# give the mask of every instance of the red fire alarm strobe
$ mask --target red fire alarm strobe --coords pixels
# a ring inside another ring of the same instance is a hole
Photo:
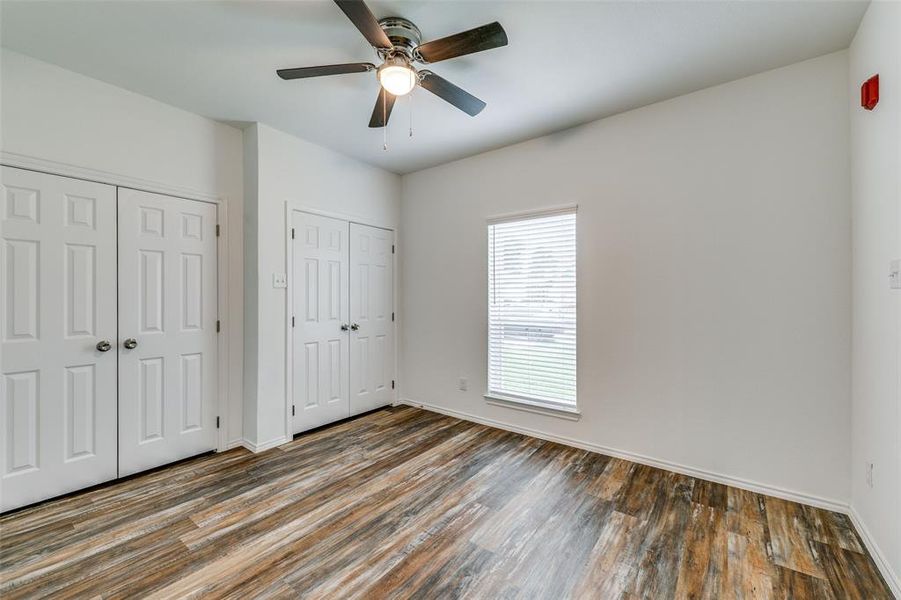
[[[878,103],[879,99],[879,74],[873,76],[864,82],[861,87],[861,106],[867,110],[873,110]]]

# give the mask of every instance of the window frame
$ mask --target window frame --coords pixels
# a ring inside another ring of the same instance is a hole
[[[578,388],[578,350],[579,294],[578,205],[572,204],[542,209],[497,215],[486,219],[485,233],[486,237],[486,333],[485,337],[486,347],[486,373],[484,398],[488,404],[527,412],[573,420],[578,420],[580,416]],[[492,269],[490,243],[492,226],[501,224],[569,214],[575,216],[575,292],[576,302],[574,331],[576,331],[575,357],[576,390],[574,403],[536,398],[491,389],[490,384],[491,372],[491,293]]]

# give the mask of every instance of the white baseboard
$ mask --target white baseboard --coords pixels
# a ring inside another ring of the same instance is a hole
[[[408,399],[401,399],[400,403],[497,428],[586,450],[693,477],[811,506],[845,514],[849,512],[849,504],[837,500],[816,496],[726,475],[634,453],[562,436],[554,435],[535,430],[481,417],[455,410],[423,403]]]
[[[245,441],[239,438],[239,439],[232,440],[226,443],[225,448],[226,451],[239,447],[245,447]]]
[[[287,443],[291,441],[291,439],[283,436],[260,444],[256,444],[247,440],[242,441],[243,446],[252,452],[259,453],[279,446]]]
[[[888,584],[896,598],[901,599],[901,577],[895,572],[878,545],[870,533],[866,525],[855,508],[851,506],[847,513],[882,575]]]

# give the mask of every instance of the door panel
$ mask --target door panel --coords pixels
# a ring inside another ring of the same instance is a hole
[[[351,341],[350,364],[351,381],[350,412],[356,414],[389,404],[394,400],[392,381],[394,375],[393,272],[393,253],[394,235],[392,231],[359,224],[350,223],[350,299]]]
[[[217,289],[216,206],[212,204],[119,188],[119,359],[120,367],[119,390],[119,475],[123,476],[217,448]],[[132,349],[126,348],[123,341],[133,338],[137,345]]]
[[[0,394],[0,510],[7,510],[116,478],[116,352],[100,352],[96,346],[102,339],[116,345],[116,202],[115,187],[18,169],[3,167],[0,185],[0,219],[2,223],[2,250],[0,254],[0,324],[2,343]]]
[[[347,324],[348,306],[348,222],[294,211],[291,221],[295,231],[293,246],[293,270],[292,274],[294,329],[292,341],[294,394],[294,433],[304,431],[348,416],[348,333],[341,328]]]

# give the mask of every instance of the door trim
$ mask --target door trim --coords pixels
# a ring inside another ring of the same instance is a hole
[[[296,328],[291,326],[291,322],[294,299],[294,281],[290,275],[293,271],[294,264],[291,231],[294,211],[311,215],[331,218],[391,231],[395,234],[395,245],[399,244],[396,227],[390,226],[353,215],[319,210],[309,207],[298,201],[286,200],[285,205],[285,248],[287,281],[285,313],[286,340],[285,379],[285,440],[290,441],[294,437],[293,426],[292,403],[294,396],[293,361],[293,345]],[[398,252],[393,253],[394,290],[392,311],[396,314],[398,297],[398,267],[397,262]],[[393,326],[395,360],[393,378],[397,381],[398,355],[398,324],[401,319],[395,319]],[[399,396],[399,386],[395,386],[392,404],[396,403]]]
[[[7,151],[0,151],[0,165],[47,174],[115,186],[118,199],[118,187],[159,194],[190,200],[217,204],[217,221],[220,226],[220,234],[217,240],[217,304],[221,330],[217,340],[218,362],[217,366],[218,394],[218,414],[220,418],[220,427],[217,433],[217,453],[241,444],[228,441],[229,419],[228,351],[231,334],[230,324],[224,316],[229,314],[229,278],[228,249],[229,245],[227,212],[228,198],[217,194],[119,174]]]
[[[12,167],[41,172],[54,175],[95,182],[188,199],[219,203],[224,203],[224,198],[216,194],[181,186],[176,186],[161,182],[128,176],[112,172],[78,166],[68,163],[60,162],[8,151],[0,151],[0,163]]]

